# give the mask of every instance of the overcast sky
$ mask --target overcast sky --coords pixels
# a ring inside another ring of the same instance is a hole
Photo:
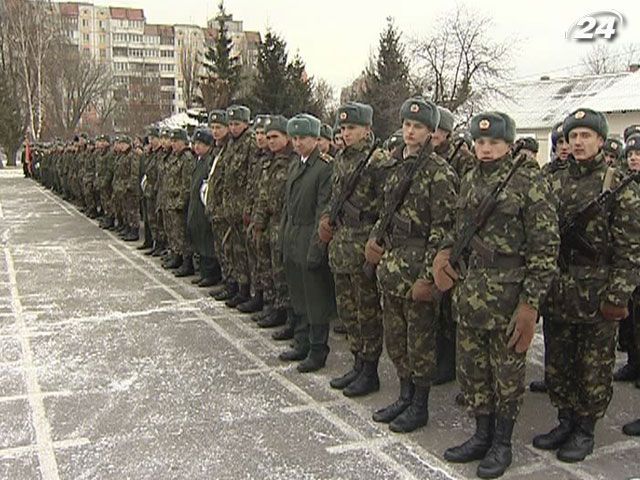
[[[263,33],[269,28],[285,37],[291,53],[299,52],[305,61],[310,75],[323,78],[338,89],[350,83],[363,69],[371,52],[375,52],[379,35],[385,25],[387,16],[393,16],[407,40],[429,32],[439,14],[454,9],[457,2],[436,2],[420,0],[325,0],[314,2],[295,0],[225,0],[226,9],[236,19],[243,20],[245,30],[257,30]],[[517,47],[513,54],[514,78],[537,77],[542,74],[560,76],[567,73],[560,70],[564,67],[579,64],[581,58],[591,47],[592,43],[580,43],[566,39],[565,34],[578,18],[598,11],[613,9],[618,11],[625,17],[626,25],[620,28],[613,46],[640,42],[640,2],[610,0],[606,1],[576,0],[538,0],[534,2],[520,2],[513,0],[468,1],[459,3],[493,18],[495,26],[493,34],[497,39],[517,39]],[[148,23],[188,23],[206,25],[206,19],[216,14],[218,0],[94,0],[95,4],[144,8]]]

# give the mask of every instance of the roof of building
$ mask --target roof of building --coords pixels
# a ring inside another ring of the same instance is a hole
[[[111,18],[115,19],[124,20],[136,20],[141,21],[145,20],[144,11],[141,9],[137,9],[114,7],[110,7],[110,12]]]
[[[61,15],[68,17],[79,17],[79,3],[70,3],[64,2],[66,3],[59,3],[58,7]]]
[[[519,130],[549,128],[573,111],[581,107],[590,108],[604,112],[612,112],[640,110],[640,72],[627,72],[578,77],[556,78],[543,77],[539,80],[513,82],[500,88],[504,95],[491,98],[487,103],[492,110],[504,111],[514,118]]]

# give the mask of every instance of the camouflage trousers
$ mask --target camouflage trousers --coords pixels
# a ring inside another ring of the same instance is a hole
[[[521,407],[525,390],[526,353],[518,354],[513,350],[507,348],[508,339],[506,328],[490,330],[470,327],[460,323],[457,328],[457,378],[470,413],[473,416],[484,415],[493,413],[512,420],[516,419]]]
[[[97,201],[94,188],[94,184],[91,182],[83,182],[83,191],[84,201],[86,208],[90,211],[95,211],[97,208]]]
[[[138,229],[140,224],[140,219],[139,196],[133,192],[127,191],[124,196],[123,201],[124,202],[123,209],[123,213],[125,222],[129,227]]]
[[[241,220],[231,224],[231,232],[228,238],[230,249],[229,267],[233,277],[239,284],[250,284],[250,273],[246,243],[246,230]]]
[[[212,223],[212,227],[214,242],[214,249],[222,270],[224,278],[229,280],[233,278],[229,262],[230,262],[231,250],[229,239],[231,235],[229,224],[224,219],[216,218]]]
[[[258,244],[257,244],[251,232],[247,232],[246,241],[246,248],[250,273],[254,291],[260,290],[264,291],[272,289],[271,282],[271,262],[270,245],[268,235],[262,235]]]
[[[429,386],[435,373],[436,361],[436,349],[437,321],[433,303],[415,302],[409,299],[390,295],[383,293],[382,298],[382,314],[386,349],[396,369],[398,377],[402,379],[412,378],[415,384],[423,386]]]
[[[267,290],[267,298],[272,307],[276,309],[284,309],[289,308],[291,304],[289,294],[286,275],[280,251],[281,247],[279,242],[280,236],[279,226],[271,226],[268,231],[269,235],[270,249],[270,267],[269,272],[271,276]]]
[[[559,409],[570,409],[582,416],[603,417],[611,400],[613,391],[613,372],[615,365],[615,354],[617,322],[600,321],[593,323],[570,323],[545,320],[545,341],[547,350],[545,361],[545,379],[552,404]]]
[[[163,218],[169,247],[174,253],[179,255],[188,254],[186,240],[186,231],[187,227],[186,222],[186,213],[181,209],[168,209],[163,211]]]
[[[637,288],[628,306],[630,314],[628,317],[620,322],[619,333],[619,343],[623,350],[627,352],[628,356],[628,364],[640,368],[640,288]]]
[[[146,211],[146,221],[148,224],[151,234],[154,241],[159,241],[158,228],[158,217],[156,213],[156,203],[154,197],[145,197]]]
[[[367,361],[376,361],[382,353],[383,333],[383,322],[379,296],[376,281],[368,279],[361,270],[352,274],[334,274],[338,316],[346,328],[350,349],[353,354],[360,354]]]
[[[100,189],[100,204],[103,214],[108,216],[113,217],[115,213],[112,202],[113,202],[113,191],[109,188]]]

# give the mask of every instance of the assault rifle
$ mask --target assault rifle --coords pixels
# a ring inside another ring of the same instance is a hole
[[[367,154],[357,165],[355,169],[350,176],[348,176],[342,184],[340,192],[336,202],[332,207],[329,214],[329,221],[331,226],[334,227],[338,220],[346,203],[352,195],[360,180],[365,169],[374,153],[380,146],[380,140],[375,140],[372,147]]]
[[[429,137],[420,149],[416,158],[410,166],[405,176],[393,193],[392,200],[388,209],[384,211],[381,217],[381,226],[378,236],[374,239],[378,245],[384,246],[386,237],[392,227],[394,215],[403,202],[411,186],[418,169],[423,165],[423,159],[427,158],[433,151],[433,147],[431,143],[431,138]],[[363,270],[368,279],[373,279],[375,276],[376,265],[366,262],[364,263]]]
[[[626,176],[612,189],[606,189],[595,198],[572,214],[565,218],[560,224],[561,250],[560,255],[561,259],[566,259],[572,250],[591,260],[597,260],[600,252],[585,238],[584,234],[587,224],[599,214],[608,210],[616,199],[617,195],[629,185],[633,181],[640,178],[640,172],[636,172]]]

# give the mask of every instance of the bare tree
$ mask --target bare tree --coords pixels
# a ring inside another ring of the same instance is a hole
[[[171,104],[172,98],[164,98],[171,92],[162,92],[160,74],[149,70],[152,65],[138,64],[138,69],[129,76],[128,88],[123,88],[115,91],[116,101],[121,103],[121,107],[116,110],[115,117],[117,129],[134,133],[142,132],[145,127],[160,120],[171,113]]]
[[[593,75],[599,75],[620,72],[627,70],[631,64],[636,64],[640,63],[640,46],[637,44],[626,44],[617,48],[608,43],[596,43],[583,57],[581,63],[585,73]]]
[[[49,0],[5,0],[5,27],[7,31],[8,47],[12,52],[20,67],[15,70],[20,79],[22,93],[26,106],[29,131],[34,138],[40,138],[44,119],[46,64],[47,57],[54,52],[63,34],[58,15],[54,15],[54,8]]]
[[[316,106],[319,117],[326,123],[332,124],[334,116],[337,110],[338,105],[337,104],[333,87],[324,79],[319,79],[314,81],[313,90],[313,101]]]
[[[199,84],[203,61],[197,38],[193,35],[189,35],[188,31],[183,40],[182,46],[179,53],[179,67],[182,75],[183,83],[182,88],[184,101],[187,108],[192,107],[198,98]]]
[[[489,93],[499,93],[499,86],[507,77],[510,65],[509,51],[513,49],[513,40],[499,41],[491,38],[492,20],[487,16],[458,5],[454,11],[446,13],[435,23],[436,27],[428,36],[412,40],[412,49],[415,60],[415,71],[414,86],[428,95],[437,104],[459,113],[470,115],[480,102],[483,96]]]
[[[69,45],[58,50],[56,57],[51,59],[47,68],[48,75],[47,88],[47,114],[48,124],[53,134],[66,137],[73,133],[79,125],[81,120],[95,102],[102,98],[112,90],[114,82],[111,70],[108,64],[95,61],[85,54],[81,54],[75,46]]]

